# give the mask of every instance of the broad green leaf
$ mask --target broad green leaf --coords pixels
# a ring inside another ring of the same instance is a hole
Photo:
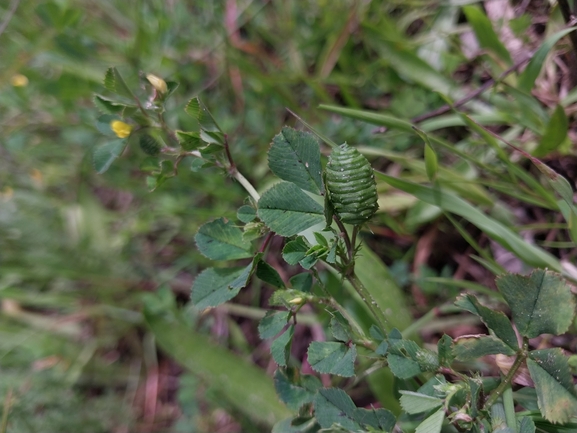
[[[535,433],[536,429],[535,423],[534,423],[533,419],[527,416],[524,416],[519,419],[518,433]]]
[[[292,183],[286,182],[282,182],[275,185],[264,193],[261,197],[258,203],[258,216],[271,230],[282,236],[293,236],[317,224],[324,222],[324,214],[323,207],[316,202],[302,191],[299,187]]]
[[[570,287],[561,275],[553,272],[539,269],[534,271],[528,276],[509,274],[499,277],[496,281],[497,286],[507,302],[511,309],[513,319],[520,334],[531,339],[542,334],[551,334],[558,335],[566,332],[572,321],[575,314],[575,301]]]
[[[195,236],[195,240],[197,247],[202,254],[208,258],[214,260],[231,260],[252,257],[252,248],[251,244],[243,239],[243,234],[242,230],[230,221],[223,218],[219,218],[201,226]]]
[[[463,7],[463,12],[465,13],[467,20],[471,26],[479,43],[482,48],[492,51],[496,55],[509,66],[513,63],[510,54],[497,35],[494,30],[491,21],[477,5],[468,5]]]
[[[313,283],[313,279],[312,274],[308,272],[306,272],[295,275],[289,279],[292,288],[303,292],[310,292]]]
[[[211,114],[198,97],[196,97],[191,99],[185,108],[185,112],[198,121],[202,131],[209,133],[215,133],[214,138],[218,137],[219,139],[214,141],[220,144],[224,144],[223,132],[216,122]],[[211,142],[210,140],[206,140],[204,141]]]
[[[104,86],[110,91],[118,94],[132,100],[136,99],[136,98],[125,82],[121,75],[115,67],[110,67],[106,72],[104,80]]]
[[[419,352],[422,350],[417,343],[411,340],[404,340],[399,332],[395,328],[389,335],[389,353],[387,356],[389,367],[394,375],[401,379],[407,379],[415,376],[423,372],[419,363]]]
[[[274,287],[281,289],[285,287],[284,283],[278,272],[270,265],[264,261],[260,260],[257,266],[255,275],[264,282],[268,283]]]
[[[568,391],[575,396],[577,396],[577,391],[574,386],[567,355],[566,357],[560,348],[554,348],[550,349],[535,350],[530,352],[530,358],[534,361]]]
[[[187,151],[192,151],[197,150],[207,145],[207,143],[202,140],[199,132],[190,132],[177,130],[175,133],[178,140],[183,149]]]
[[[300,236],[295,239],[286,243],[286,244],[282,251],[282,255],[284,260],[290,265],[295,265],[305,258],[306,254],[310,247],[306,242],[305,237]]]
[[[431,415],[427,418],[416,428],[415,433],[440,433],[444,419],[445,415],[445,411],[441,408],[436,412]]]
[[[319,144],[312,134],[302,131],[298,131],[288,127],[284,127],[280,133],[274,137],[272,145],[268,153],[268,163],[272,172],[280,178],[286,181],[294,183],[302,189],[320,195],[323,190],[321,174],[322,169],[321,165]]]
[[[369,431],[392,432],[396,422],[394,415],[390,411],[381,408],[375,409],[366,409],[356,407],[353,401],[342,389],[334,388],[321,388],[314,401],[315,411],[315,416],[322,428],[329,428],[336,424],[350,431]]]
[[[118,138],[112,129],[111,123],[116,120],[120,120],[120,116],[113,114],[106,114],[98,117],[96,121],[96,127],[98,131],[104,135],[109,137]]]
[[[308,361],[313,369],[320,373],[326,373],[346,377],[350,377],[354,376],[354,364],[357,354],[355,344],[348,345],[338,342],[313,342],[309,345],[308,352]]]
[[[289,360],[290,355],[290,351],[292,340],[294,333],[294,325],[291,325],[287,330],[275,339],[273,341],[270,348],[272,357],[277,364],[282,367],[286,367]]]
[[[525,241],[517,234],[496,220],[484,214],[464,200],[446,191],[413,183],[375,171],[376,176],[392,186],[415,196],[422,201],[435,205],[446,211],[460,215],[479,228],[490,237],[498,242],[504,247],[515,254],[528,264],[537,267],[547,267],[560,272],[562,268],[558,260],[550,254],[539,248]]]
[[[528,93],[531,91],[549,52],[556,43],[563,37],[577,28],[577,27],[572,27],[570,28],[564,29],[548,37],[532,57],[526,68],[519,77],[518,86],[519,89]]]
[[[454,359],[453,350],[453,341],[451,337],[445,334],[439,340],[437,344],[437,349],[439,364],[444,367],[450,367]]]
[[[247,205],[242,205],[237,211],[237,217],[241,222],[245,223],[249,223],[253,221],[256,217],[256,209],[251,206]]]
[[[124,111],[128,107],[133,107],[135,106],[124,103],[115,101],[109,98],[105,97],[101,95],[95,94],[94,99],[95,105],[103,112],[107,114],[118,114]]]
[[[502,312],[493,310],[482,305],[479,302],[473,295],[461,295],[454,304],[480,317],[483,322],[488,328],[494,332],[496,336],[509,346],[511,349],[516,350],[519,348],[517,338],[514,330],[507,316]]]
[[[577,413],[577,400],[574,394],[569,391],[562,385],[548,371],[543,368],[535,361],[531,359],[527,359],[527,364],[532,379],[533,379],[537,393],[539,408],[542,414],[548,421],[556,423],[564,423],[570,421],[571,417]]]
[[[409,414],[416,414],[430,411],[443,405],[443,399],[438,398],[415,392],[401,390],[400,392],[401,396],[400,401],[403,410]]]
[[[380,114],[373,112],[362,110],[348,108],[321,104],[319,108],[345,116],[367,122],[373,124],[407,132],[413,132],[413,128],[410,122],[388,115]]]
[[[290,312],[287,310],[280,311],[274,310],[268,310],[264,316],[259,323],[258,328],[259,335],[261,339],[267,339],[271,338],[275,336],[284,329],[287,324],[289,318]]]
[[[271,427],[277,422],[290,416],[291,412],[278,399],[271,379],[262,369],[258,368],[250,361],[233,353],[222,346],[214,343],[206,336],[198,333],[192,329],[178,313],[176,318],[167,318],[165,309],[157,315],[145,310],[145,318],[148,325],[154,334],[159,347],[183,366],[202,380],[214,391],[237,410],[256,422],[265,424]]]
[[[352,333],[351,328],[347,321],[339,313],[335,313],[330,322],[330,327],[331,333],[336,340],[346,343],[352,339]]]
[[[294,369],[286,369],[278,368],[274,375],[274,382],[277,393],[282,401],[286,404],[288,408],[295,411],[299,410],[302,406],[308,403],[312,403],[318,390],[323,386],[318,378],[312,375],[301,375],[300,372]]]
[[[355,260],[355,272],[358,278],[376,303],[376,307],[383,313],[383,316],[386,321],[385,325],[388,329],[397,328],[402,330],[408,327],[412,322],[411,315],[406,296],[402,289],[398,286],[386,265],[383,262],[366,244],[362,244],[361,248]]]
[[[320,427],[314,417],[309,417],[305,418],[298,416],[294,417],[294,416],[276,423],[272,428],[271,433],[316,433],[319,431]]]
[[[354,414],[356,407],[354,403],[344,390],[336,388],[321,388],[314,400],[315,416],[321,427],[329,429],[333,424],[337,424],[351,431],[356,431],[361,430],[361,426],[354,419]]]
[[[557,105],[547,125],[544,133],[536,149],[532,152],[535,157],[543,157],[556,150],[566,139],[569,125],[567,116],[564,109],[561,105]]]
[[[127,145],[127,141],[122,139],[114,140],[94,148],[92,158],[93,165],[96,171],[100,174],[105,173],[117,157],[118,157],[122,154]]]
[[[210,268],[205,270],[198,275],[193,283],[191,300],[196,307],[200,309],[211,307],[215,307],[235,297],[243,287],[245,287],[253,271],[255,261],[245,267],[221,268]]]
[[[456,339],[453,350],[456,358],[461,361],[470,361],[487,355],[500,354],[504,354],[510,356],[514,355],[516,352],[501,340],[493,336],[476,335],[474,336],[463,336]]]

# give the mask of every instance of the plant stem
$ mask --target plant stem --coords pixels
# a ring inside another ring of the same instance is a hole
[[[515,411],[515,405],[513,399],[513,394],[512,389],[510,383],[509,386],[504,390],[502,399],[504,408],[507,425],[513,433],[517,433],[517,427]]]
[[[366,289],[362,283],[356,276],[353,269],[350,273],[346,275],[346,278],[360,296],[363,301],[367,306],[371,312],[384,334],[386,334],[387,328],[385,325],[388,322],[384,313],[378,306],[371,293]]]
[[[255,201],[256,203],[260,199],[260,195],[259,194],[253,186],[235,167],[233,172],[232,170],[231,173],[232,177],[236,179],[244,188]]]
[[[521,366],[528,356],[528,341],[526,336],[523,341],[523,347],[518,351],[517,356],[514,363],[509,371],[505,377],[499,385],[489,396],[486,401],[484,405],[484,409],[487,410],[491,407],[510,385],[512,381],[518,370]]]
[[[442,305],[442,306],[433,308],[428,312],[410,325],[401,332],[403,338],[407,338],[412,335],[416,333],[427,325],[433,320],[441,314],[450,313],[461,312],[463,310],[453,305]]]

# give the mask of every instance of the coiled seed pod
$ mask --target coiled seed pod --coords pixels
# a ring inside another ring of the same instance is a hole
[[[161,145],[154,137],[148,134],[144,133],[139,137],[139,144],[144,153],[148,155],[155,156],[160,153]]]
[[[355,225],[361,224],[369,220],[378,209],[376,184],[372,167],[365,157],[355,149],[345,143],[337,148],[333,149],[326,167],[326,189],[335,212],[342,222]]]

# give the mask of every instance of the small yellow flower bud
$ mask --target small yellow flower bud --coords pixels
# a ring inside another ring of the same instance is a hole
[[[29,82],[28,78],[24,75],[20,74],[16,74],[12,76],[10,81],[12,86],[17,87],[22,87],[27,86]]]
[[[111,128],[117,136],[117,137],[121,138],[125,138],[129,136],[132,130],[132,126],[124,122],[117,120],[115,120],[110,123]]]
[[[293,304],[298,305],[302,303],[303,299],[302,297],[296,297],[289,301],[290,304]]]
[[[167,93],[167,86],[166,82],[162,79],[152,74],[147,74],[146,77],[147,79],[150,83],[159,93],[163,94]]]

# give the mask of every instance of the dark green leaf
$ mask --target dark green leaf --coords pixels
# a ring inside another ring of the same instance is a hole
[[[230,221],[223,218],[219,218],[201,226],[195,236],[195,240],[198,248],[203,255],[213,260],[231,260],[252,257],[251,244],[243,239],[242,230]]]
[[[508,274],[497,279],[496,283],[500,291],[511,308],[513,319],[520,334],[531,339],[545,333],[557,335],[566,332],[575,314],[575,301],[570,287],[560,274],[539,269],[532,272],[530,276]]]
[[[532,57],[529,63],[519,78],[518,87],[519,89],[529,93],[533,87],[536,79],[538,76],[550,50],[560,39],[577,28],[577,27],[573,27],[564,29],[548,37]]]
[[[330,324],[330,329],[333,336],[336,340],[346,343],[352,339],[352,333],[351,328],[347,321],[343,318],[341,314],[337,312],[331,319]]]
[[[284,127],[278,135],[274,137],[272,145],[268,153],[268,160],[271,171],[283,180],[294,183],[302,189],[319,195],[323,190],[321,174],[322,169],[320,159],[320,150],[318,142],[312,134],[292,129],[288,127]]]
[[[197,332],[179,315],[175,318],[166,318],[167,310],[163,309],[158,315],[145,310],[145,320],[152,331],[160,348],[179,363],[204,381],[236,409],[256,422],[271,426],[278,421],[291,415],[289,410],[278,400],[272,381],[261,368],[256,367],[251,361],[237,355],[223,347],[212,342],[208,337]]]
[[[530,358],[532,359],[567,390],[575,396],[577,396],[577,392],[574,387],[572,376],[570,370],[567,355],[566,357],[560,348],[554,348],[550,349],[535,350],[530,352]]]
[[[489,19],[477,5],[468,5],[463,7],[463,11],[467,18],[467,20],[471,26],[480,45],[484,49],[492,51],[496,55],[509,66],[512,62],[511,56],[506,48],[500,40],[498,36],[495,32]]]
[[[284,329],[287,324],[289,318],[290,312],[286,310],[280,311],[272,310],[268,310],[265,315],[259,323],[258,327],[259,335],[261,339],[267,339],[271,338],[275,336]]]
[[[539,408],[542,414],[548,421],[556,423],[564,423],[569,421],[573,415],[577,414],[577,400],[574,394],[566,389],[561,383],[537,362],[532,359],[527,359],[527,364],[532,379],[533,379],[537,393]]]
[[[273,359],[279,366],[286,367],[289,360],[290,355],[290,351],[292,340],[294,333],[294,325],[291,325],[287,330],[274,340],[271,344],[271,354]]]
[[[185,108],[185,112],[197,120],[202,130],[211,133],[218,133],[218,137],[223,137],[223,132],[218,125],[211,114],[198,97],[196,97],[191,99]],[[224,144],[224,140],[220,140],[219,144]]]
[[[245,287],[253,271],[254,262],[245,267],[223,268],[210,268],[205,270],[197,276],[192,287],[192,294],[191,298],[196,307],[201,309],[209,307],[215,307],[235,297],[242,288]]]
[[[355,344],[347,345],[337,342],[313,342],[309,345],[308,352],[308,361],[313,369],[320,373],[326,373],[346,377],[352,377],[354,374],[354,363],[357,356]]]
[[[285,288],[284,282],[276,270],[266,262],[262,260],[258,264],[256,270],[256,276],[263,281],[275,287],[280,289]]]
[[[342,389],[334,388],[321,388],[314,400],[315,416],[321,427],[329,429],[334,424],[339,425],[350,431],[356,431],[361,429],[359,423],[354,420],[354,415],[356,407],[354,403],[348,395]]]
[[[422,138],[425,144],[424,154],[425,164],[427,176],[431,182],[432,181],[435,180],[437,174],[438,168],[438,156],[429,139],[425,132],[422,131],[417,128],[414,128],[415,132]]]
[[[422,373],[421,369],[418,363],[410,358],[390,353],[389,353],[387,357],[388,365],[395,377],[402,379],[408,379],[418,375]]]
[[[282,401],[292,410],[296,411],[304,405],[312,402],[317,392],[322,386],[320,380],[314,376],[310,375],[301,375],[296,369],[277,369],[274,375],[274,382],[277,393]]]
[[[438,342],[437,345],[439,364],[444,367],[450,367],[454,359],[453,350],[453,341],[451,337],[446,334],[444,334]]]
[[[183,149],[187,151],[192,151],[197,150],[207,145],[207,143],[202,140],[199,132],[189,132],[176,130],[175,133],[178,140]]]
[[[510,322],[506,315],[504,313],[490,309],[480,304],[478,300],[472,295],[461,295],[454,304],[480,317],[484,324],[495,333],[495,335],[508,345],[511,349],[515,350],[519,349],[516,335]]]
[[[125,82],[121,75],[115,67],[110,67],[106,72],[104,82],[104,86],[110,91],[118,94],[132,100],[136,99],[136,98]]]
[[[535,424],[531,418],[527,416],[524,416],[519,419],[519,425],[518,432],[521,433],[535,433],[536,429]]]
[[[384,126],[394,129],[398,129],[407,132],[412,132],[413,130],[411,123],[401,119],[391,116],[373,112],[328,105],[320,104],[319,108],[348,117],[364,121],[375,125]]]
[[[107,98],[101,95],[94,95],[94,100],[95,104],[100,110],[106,114],[120,114],[127,107],[134,107],[128,104],[115,101],[109,98]]]
[[[533,152],[533,155],[537,157],[543,157],[556,150],[564,142],[567,137],[569,123],[564,108],[558,104],[555,109],[547,125],[544,133],[537,147]]]
[[[100,174],[104,173],[109,168],[116,158],[120,156],[126,147],[127,143],[126,140],[121,139],[112,141],[94,148],[92,158],[94,169]]]
[[[246,223],[252,222],[256,217],[256,208],[255,210],[252,206],[246,205],[242,205],[237,211],[237,217],[241,222]]]
[[[383,408],[374,408],[370,409],[360,408],[356,408],[353,413],[353,419],[366,429],[369,431],[386,432],[388,433],[393,431],[396,423],[396,419],[392,412]]]
[[[258,216],[271,230],[282,236],[292,236],[297,234],[304,230],[324,221],[323,207],[308,196],[299,188],[292,183],[286,182],[282,182],[275,185],[264,193],[261,197],[258,204]]]
[[[444,419],[445,415],[445,411],[441,408],[436,412],[431,415],[427,418],[416,428],[415,433],[440,433]]]
[[[457,338],[454,345],[454,354],[457,359],[463,361],[470,361],[487,355],[496,354],[503,354],[511,356],[517,353],[501,340],[492,336],[479,336],[465,336]]]
[[[306,254],[310,247],[306,242],[305,237],[300,236],[295,239],[287,243],[283,249],[282,254],[284,260],[290,265],[295,265],[305,258]]]
[[[428,412],[437,408],[443,405],[443,401],[442,399],[415,392],[400,390],[401,395],[400,402],[403,410],[409,414],[414,414]]]
[[[312,274],[308,272],[304,272],[296,275],[290,278],[290,283],[292,288],[304,292],[310,292],[313,283],[313,279]]]

